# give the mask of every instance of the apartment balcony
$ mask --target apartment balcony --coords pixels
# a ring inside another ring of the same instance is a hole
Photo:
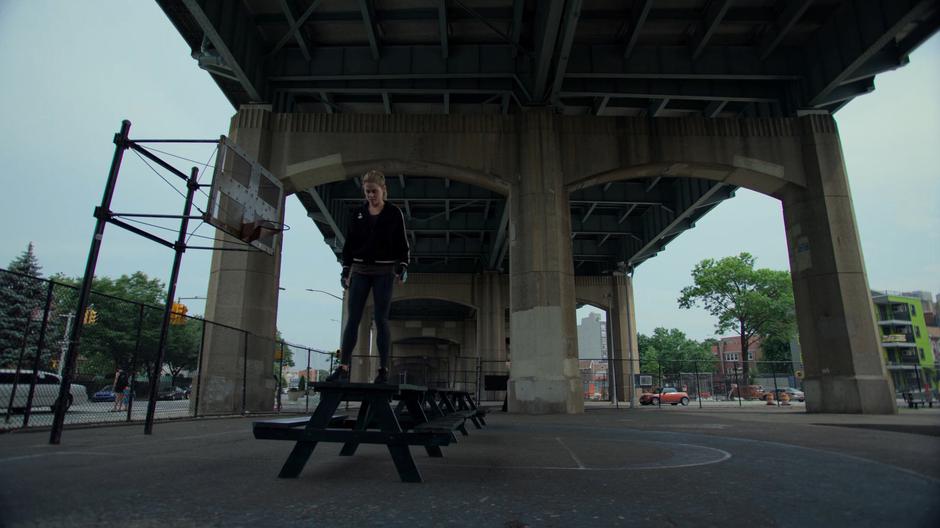
[[[912,322],[909,316],[904,318],[902,314],[891,314],[890,316],[891,318],[880,319],[877,323],[881,326],[888,326],[909,327],[913,326]],[[884,317],[881,313],[878,317]]]
[[[914,335],[906,333],[890,333],[881,336],[881,345],[885,348],[915,348],[916,344]]]

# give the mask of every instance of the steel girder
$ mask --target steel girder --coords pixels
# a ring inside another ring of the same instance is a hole
[[[577,274],[594,274],[632,267],[662,250],[670,240],[694,226],[694,222],[719,202],[734,195],[734,187],[710,181],[685,178],[653,179],[610,182],[572,192],[569,198],[571,218],[573,255]],[[391,201],[405,213],[410,238],[414,272],[477,272],[489,269],[506,269],[508,254],[508,211],[505,196],[465,183],[435,178],[400,176],[387,178]],[[317,186],[297,195],[338,257],[349,215],[362,203],[362,196],[353,180]]]
[[[302,111],[335,111],[342,102],[326,105],[323,100],[336,96],[352,102],[373,102],[386,111],[396,111],[400,97],[413,104],[399,107],[419,111],[449,111],[457,96],[472,104],[490,103],[506,111],[528,105],[553,105],[569,113],[604,111],[607,105],[645,110],[699,112],[709,116],[743,112],[753,103],[769,103],[777,114],[791,115],[808,108],[835,110],[855,96],[866,93],[870,77],[905,64],[907,54],[940,27],[937,0],[781,0],[767,7],[742,5],[726,0],[703,0],[695,7],[688,2],[636,0],[625,5],[587,0],[505,1],[476,7],[472,1],[440,0],[419,8],[408,2],[381,1],[359,0],[340,5],[314,0],[245,1],[201,0],[157,0],[200,60],[234,104],[269,101],[289,110],[294,102],[315,104]],[[664,80],[678,83],[678,87],[663,86]],[[351,28],[339,34],[333,27]]]
[[[192,54],[211,75],[234,106],[252,102],[273,102],[276,111],[325,112],[515,112],[529,106],[551,106],[564,113],[663,115],[699,113],[707,117],[746,115],[796,115],[805,110],[834,112],[855,98],[874,89],[873,76],[907,64],[907,55],[940,27],[938,0],[780,0],[753,6],[726,0],[636,0],[621,3],[596,0],[497,1],[437,0],[417,8],[413,2],[359,0],[333,3],[320,0],[156,0],[192,49]],[[575,273],[592,274],[633,267],[654,255],[720,201],[733,196],[734,187],[707,181],[653,178],[645,181],[611,183],[574,192],[570,197]],[[389,180],[391,194],[409,218],[416,271],[471,271],[504,268],[508,253],[508,213],[505,197],[461,183],[402,175]],[[327,241],[338,251],[349,211],[360,199],[356,184],[345,182],[319,186],[297,194]]]

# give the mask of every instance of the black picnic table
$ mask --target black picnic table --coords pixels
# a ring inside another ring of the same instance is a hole
[[[253,422],[253,432],[256,439],[294,440],[296,444],[284,464],[278,476],[282,478],[297,478],[319,442],[334,442],[343,443],[340,456],[353,456],[360,444],[386,444],[402,482],[421,482],[422,478],[412,456],[409,445],[422,445],[430,457],[443,457],[441,447],[456,441],[453,431],[463,428],[464,414],[451,413],[428,417],[423,405],[429,401],[429,389],[423,385],[319,382],[311,384],[315,391],[320,393],[320,401],[311,417],[286,418]],[[336,412],[342,401],[361,401],[356,421]],[[392,407],[392,400],[398,400],[397,408]]]

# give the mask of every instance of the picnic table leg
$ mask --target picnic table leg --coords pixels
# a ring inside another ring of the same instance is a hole
[[[372,417],[370,405],[368,400],[364,400],[361,404],[354,430],[360,431],[367,429]],[[354,456],[359,444],[356,442],[345,442],[339,456]]]
[[[443,393],[441,401],[444,407],[448,414],[457,412],[457,409],[452,400],[445,394]],[[463,436],[470,436],[464,424],[461,424],[457,429],[461,432]],[[456,441],[456,437],[454,437],[454,441]]]
[[[441,408],[435,398],[432,397],[428,399],[428,404],[431,411],[432,415],[439,417],[445,416],[445,412]]]
[[[402,482],[422,482],[421,476],[407,444],[388,443],[387,446]],[[374,410],[375,416],[382,430],[388,432],[402,432],[401,427],[390,406],[386,401],[384,406],[379,401]]]
[[[280,478],[296,478],[300,473],[317,445],[316,441],[298,441],[285,462],[278,476]],[[304,430],[321,429],[326,428],[341,399],[339,393],[328,393],[321,395],[321,401]]]
[[[408,409],[409,413],[415,421],[415,425],[429,422],[429,420],[419,401],[411,399],[402,399],[399,404],[399,408],[404,404]],[[437,458],[442,458],[443,454],[439,446],[424,446],[427,453],[430,457]],[[439,416],[443,416],[443,413],[437,405],[433,398],[429,398],[428,403],[433,413]]]
[[[479,428],[481,428],[480,425],[486,425],[485,419],[483,415],[479,413],[479,410],[477,406],[469,395],[465,393],[464,395],[464,399],[470,410],[474,411],[476,413],[472,419],[475,425]]]

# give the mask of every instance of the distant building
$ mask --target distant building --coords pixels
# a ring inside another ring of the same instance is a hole
[[[609,400],[608,369],[607,361],[599,360],[579,360],[579,369],[581,374],[583,389],[583,396],[585,400]]]
[[[926,312],[933,323],[937,320],[929,292],[913,292],[916,296],[897,295],[886,292],[873,292],[874,308],[879,329],[882,350],[885,358],[887,369],[891,376],[897,391],[921,390],[927,385],[937,388],[937,351],[934,345],[926,321],[924,303],[934,312]],[[939,340],[940,332],[933,332]]]
[[[586,318],[583,318],[577,328],[578,336],[579,359],[607,359],[607,334],[606,321],[601,319],[601,314],[592,311]]]
[[[712,354],[718,361],[718,371],[725,379],[733,381],[736,375],[738,376],[742,375],[742,359],[741,340],[739,336],[721,337],[717,343],[713,345],[711,350]],[[750,372],[756,373],[756,368],[757,362],[763,358],[763,354],[759,338],[752,338],[748,344],[748,348],[746,354]]]

